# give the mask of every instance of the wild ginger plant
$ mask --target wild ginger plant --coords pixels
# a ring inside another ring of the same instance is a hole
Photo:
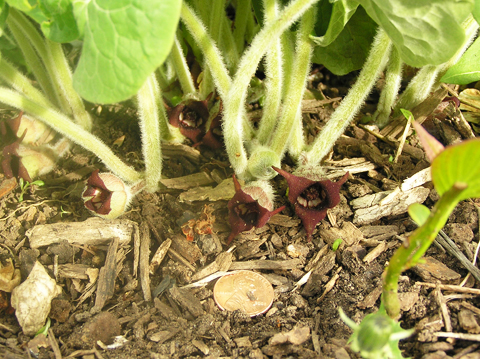
[[[472,16],[474,0],[420,1],[413,4],[401,1],[347,0],[342,1],[294,0],[287,3],[277,0],[240,1],[227,5],[235,8],[235,20],[227,17],[225,1],[135,0],[84,2],[65,0],[58,6],[42,0],[26,4],[12,0],[5,2],[3,9],[9,34],[29,32],[25,47],[15,38],[43,92],[53,94],[45,100],[35,86],[27,93],[6,81],[9,87],[0,88],[0,101],[23,111],[46,124],[59,134],[96,154],[112,172],[129,186],[155,191],[161,176],[161,158],[160,141],[181,141],[182,135],[203,126],[194,138],[200,144],[214,143],[218,148],[222,138],[231,165],[237,177],[247,182],[272,180],[287,153],[298,163],[293,175],[317,182],[327,180],[320,164],[359,111],[385,67],[393,83],[385,87],[379,107],[383,121],[395,102],[407,103],[409,109],[423,87],[418,85],[428,78],[432,84],[453,63],[469,44],[479,26]],[[66,103],[79,103],[54,94],[71,94],[72,85],[81,97],[95,103],[113,103],[137,96],[145,171],[138,171],[124,163],[79,120],[72,120],[80,111],[66,108]],[[324,65],[336,74],[361,69],[358,78],[325,127],[311,143],[306,143],[302,128],[301,105],[312,62]],[[345,177],[335,186],[312,185],[290,200],[295,207],[323,212],[335,202],[325,202],[331,195],[326,187],[335,187],[336,194]],[[63,59],[63,70],[57,75],[50,65],[62,49],[59,43],[74,41],[82,45],[79,60],[71,77]],[[421,68],[405,95],[396,100],[402,64]],[[195,102],[205,102],[208,113],[193,118],[184,111],[172,111],[177,114],[169,119],[163,104],[164,97],[172,107],[188,108]],[[246,110],[247,104],[252,98],[261,99],[264,111],[258,124],[251,123]],[[265,83],[256,87],[255,73],[263,59]],[[187,59],[188,50],[203,72],[194,76]],[[309,239],[316,223],[308,223]],[[268,202],[273,203],[273,193],[267,190]]]

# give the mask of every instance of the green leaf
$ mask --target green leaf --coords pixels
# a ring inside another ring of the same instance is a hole
[[[51,40],[60,43],[70,42],[79,38],[80,35],[74,15],[73,10],[73,5],[71,0],[39,0],[39,6],[43,13],[49,20],[41,23],[41,28],[45,36]]]
[[[418,0],[414,1],[396,0],[358,0],[368,13],[386,32],[397,48],[403,61],[412,67],[421,67],[428,64],[437,65],[449,60],[461,46],[466,36],[461,24],[471,12],[474,4],[474,0]]]
[[[43,13],[38,4],[37,0],[5,0],[10,6],[15,8],[21,11],[33,19],[40,24],[43,22],[48,21],[48,19]]]
[[[339,0],[334,3],[331,12],[330,20],[328,24],[328,28],[323,36],[312,37],[312,40],[319,46],[327,46],[335,40],[345,27],[345,26],[355,12],[358,6],[358,2],[351,0]],[[317,35],[319,35],[319,31],[324,31],[321,28],[324,22],[323,15],[325,12],[325,6],[332,5],[329,3],[318,7],[317,21],[315,28]],[[328,2],[324,1],[319,5],[321,5]]]
[[[460,200],[480,197],[480,139],[470,139],[459,144],[448,147],[438,155],[432,163],[432,177],[435,188],[440,195],[442,195],[457,183],[465,183],[468,187],[461,194]]]
[[[352,71],[360,69],[365,61],[375,34],[376,24],[366,13],[360,6],[355,12],[343,29],[338,35],[335,40],[325,47],[315,46],[312,62],[319,64],[323,64],[325,67],[336,75],[344,75]]]
[[[408,212],[411,218],[418,226],[422,226],[426,221],[430,214],[430,210],[425,206],[419,203],[414,203],[408,207]]]
[[[180,15],[181,0],[92,0],[87,6],[87,11],[84,32],[84,44],[81,56],[73,77],[74,86],[78,93],[86,100],[97,103],[113,103],[125,100],[136,94],[147,78],[155,69],[163,63],[170,51],[174,38]]]
[[[480,80],[480,38],[477,38],[473,44],[469,48],[462,56],[459,61],[446,72],[440,81],[451,84],[468,84]]]

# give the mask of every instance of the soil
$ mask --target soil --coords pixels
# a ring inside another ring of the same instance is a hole
[[[225,241],[229,233],[227,199],[196,201],[180,200],[188,190],[164,185],[157,193],[140,193],[120,221],[130,220],[139,225],[142,242],[148,236],[150,260],[161,244],[171,238],[174,249],[184,260],[169,252],[149,278],[152,298],[145,292],[146,280],[136,269],[134,238],[115,249],[124,256],[108,257],[114,242],[92,245],[70,245],[63,242],[32,248],[28,231],[42,224],[82,222],[92,216],[83,206],[80,196],[89,175],[94,169],[106,170],[95,157],[78,147],[73,147],[54,172],[43,178],[46,186],[30,188],[20,203],[18,186],[7,191],[0,200],[0,248],[2,264],[10,257],[25,279],[35,262],[39,260],[62,288],[62,294],[54,299],[50,313],[51,325],[48,338],[24,334],[9,303],[10,293],[1,292],[0,351],[4,358],[173,358],[229,357],[236,358],[360,358],[352,352],[347,342],[352,330],[338,317],[340,308],[357,323],[366,315],[377,310],[380,303],[382,273],[395,250],[415,227],[404,210],[392,211],[364,223],[355,216],[358,210],[351,204],[354,199],[378,192],[391,190],[428,165],[415,134],[408,137],[410,146],[420,151],[422,159],[404,151],[396,163],[388,159],[396,155],[395,148],[369,134],[362,125],[352,125],[335,147],[327,165],[345,168],[345,159],[362,158],[376,168],[352,174],[341,190],[342,200],[317,227],[311,242],[306,241],[306,233],[285,196],[287,187],[284,179],[278,175],[273,181],[277,192],[276,207],[286,205],[285,209],[266,225],[237,236],[234,241],[233,262],[262,274],[272,283],[275,293],[272,306],[266,313],[251,318],[241,311],[221,311],[213,299],[214,280],[201,287],[182,288],[193,281],[195,274],[229,248]],[[469,273],[460,262],[440,246],[431,246],[423,267],[403,272],[400,283],[402,311],[399,319],[403,328],[415,328],[415,333],[400,344],[404,356],[415,358],[480,358],[479,344],[475,341],[437,337],[436,332],[479,334],[480,300],[474,289],[480,287],[471,275],[464,287],[473,289],[471,293],[438,285],[458,285]],[[125,134],[123,144],[111,146],[125,162],[140,169],[142,165],[139,132],[134,112],[128,104],[92,109],[98,116],[94,133],[110,145]],[[176,178],[204,172],[213,180],[211,187],[232,176],[225,152],[200,146],[198,157],[190,156],[191,146],[179,146],[180,155],[164,155],[164,178]],[[478,242],[478,213],[475,200],[462,202],[452,215],[444,231],[471,262]],[[305,127],[310,137],[315,135],[338,103],[336,99],[304,114]],[[100,284],[92,287],[85,268],[107,268],[110,272],[100,270],[99,275],[113,278],[113,295],[106,295],[103,305],[99,298]],[[181,227],[190,219],[207,221],[213,233],[193,233],[193,242],[188,242]],[[343,84],[331,82],[323,92],[331,98],[344,95]],[[424,204],[431,208],[437,199],[433,186],[428,182],[421,187],[428,189]],[[66,265],[84,265],[82,275],[68,275],[58,269]],[[127,340],[113,349],[104,349],[116,335]],[[294,162],[287,158],[283,168],[292,173]],[[343,239],[340,247],[334,252],[331,245],[338,238]],[[447,117],[440,125],[456,131]],[[296,286],[311,268],[312,272],[306,283]],[[279,341],[277,333],[289,333],[288,340]],[[374,107],[367,105],[362,114],[373,113]],[[374,94],[369,103],[376,102]],[[313,86],[321,89],[318,81]],[[447,145],[445,137],[438,136]]]

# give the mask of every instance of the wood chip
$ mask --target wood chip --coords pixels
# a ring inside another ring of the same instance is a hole
[[[178,288],[177,286],[173,286],[169,291],[171,297],[182,309],[191,313],[194,317],[198,317],[204,314],[203,307],[200,301],[193,295],[189,289],[183,288]]]
[[[188,190],[180,194],[178,198],[180,202],[207,201],[205,200],[214,201],[225,200],[229,200],[235,195],[235,190],[232,178],[227,178],[215,187],[208,186],[200,187],[195,187]],[[240,182],[243,186],[243,181],[239,181]]]
[[[303,260],[296,258],[297,259],[285,260],[256,260],[240,262],[233,262],[231,265],[230,270],[286,270],[303,267]]]
[[[26,235],[29,239],[31,248],[37,248],[65,241],[71,244],[98,246],[108,244],[112,239],[117,238],[120,245],[127,245],[132,239],[135,228],[139,226],[134,222],[126,219],[110,220],[106,220],[96,217],[92,217],[83,222],[55,223],[35,226],[27,231]]]
[[[415,267],[412,268],[424,281],[429,282],[435,282],[440,281],[445,284],[449,284],[454,283],[460,279],[461,275],[447,267],[447,266],[434,258],[433,257],[425,256],[423,259],[422,263],[418,263]]]
[[[154,275],[157,269],[158,268],[165,257],[171,245],[172,241],[169,237],[160,245],[152,258],[150,263],[149,270],[150,275]]]
[[[215,182],[207,173],[203,172],[197,173],[181,177],[174,178],[168,179],[161,179],[160,182],[168,188],[173,189],[179,189],[184,190],[198,187],[202,186],[206,186],[214,184]]]
[[[214,261],[205,267],[200,270],[192,276],[192,281],[197,281],[219,271],[225,272],[229,270],[231,266],[233,258],[233,254],[230,252],[221,252]]]
[[[152,299],[150,285],[149,256],[150,258],[150,243],[151,241],[149,228],[148,223],[144,221],[140,226],[140,236],[141,240],[140,248],[139,271],[140,282],[145,301],[151,301]]]
[[[107,300],[113,296],[114,292],[117,264],[116,257],[119,244],[119,239],[115,238],[110,244],[106,257],[105,264],[100,270],[98,281],[96,298],[94,307],[92,309],[93,312],[100,312]]]
[[[380,204],[381,200],[394,191],[387,191],[365,196],[351,201],[350,204],[355,210],[354,214],[353,223],[357,225],[363,225],[371,223],[381,218],[386,216],[402,214],[407,212],[408,206],[414,203],[423,203],[430,192],[429,188],[417,187],[406,192],[398,191],[395,196],[396,197],[390,199],[389,203]]]

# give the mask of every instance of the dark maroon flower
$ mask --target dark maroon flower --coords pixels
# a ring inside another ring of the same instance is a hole
[[[221,102],[219,108],[217,115],[213,119],[210,124],[209,129],[197,145],[205,145],[213,149],[220,149],[223,145],[223,136],[221,126],[223,116],[222,113],[223,107]]]
[[[240,233],[252,229],[254,226],[258,228],[264,226],[273,215],[278,213],[283,210],[285,205],[273,211],[273,192],[270,187],[263,186],[269,183],[257,181],[251,183],[242,190],[240,185],[235,176],[233,176],[234,184],[236,193],[228,203],[229,215],[229,221],[231,228],[231,232],[227,240],[227,244],[230,244],[234,237]]]
[[[346,182],[349,174],[348,172],[339,180],[336,183],[329,180],[313,180],[303,177],[296,176],[278,168],[274,167],[272,168],[284,177],[287,181],[289,188],[288,198],[294,207],[296,213],[301,220],[306,231],[308,240],[311,241],[313,231],[318,223],[325,218],[328,209],[333,208],[340,203],[340,188],[342,184]]]
[[[205,133],[204,128],[209,118],[208,101],[208,97],[205,101],[188,100],[175,106],[169,113],[169,121],[172,126],[179,128],[181,133],[186,137],[193,141],[194,144],[199,143]]]
[[[106,219],[112,219],[117,217],[124,213],[130,202],[132,196],[131,195],[129,187],[118,177],[110,173],[99,173],[99,170],[95,170],[90,176],[87,182],[87,186],[82,195],[85,207],[96,214],[96,215]]]

